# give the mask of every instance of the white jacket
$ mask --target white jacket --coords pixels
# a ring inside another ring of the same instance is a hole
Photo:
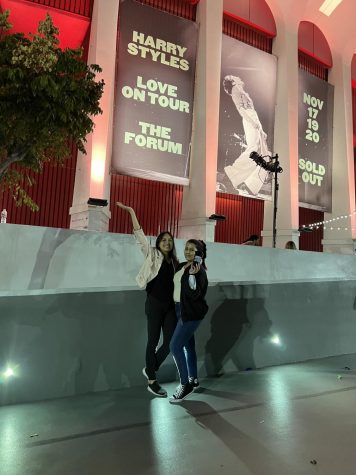
[[[135,231],[134,229],[134,234],[137,242],[140,246],[143,254],[145,258],[145,260],[136,278],[136,280],[140,288],[145,288],[148,283],[156,277],[162,264],[164,257],[162,253],[157,249],[150,246],[146,237],[142,229]]]

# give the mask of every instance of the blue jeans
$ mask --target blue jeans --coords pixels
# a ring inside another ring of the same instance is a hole
[[[178,322],[170,343],[170,349],[177,367],[181,384],[185,384],[188,383],[189,377],[197,378],[197,359],[195,349],[195,341],[194,334],[201,322],[201,320],[187,321],[182,321],[181,316],[181,308],[180,303],[176,303],[175,308]]]

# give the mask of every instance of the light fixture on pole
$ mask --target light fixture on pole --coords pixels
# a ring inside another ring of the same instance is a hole
[[[215,214],[211,214],[213,215],[210,215],[208,219],[210,220],[219,221],[225,221],[226,217],[223,215]]]
[[[274,197],[273,202],[274,206],[273,217],[273,236],[272,247],[275,248],[276,246],[276,222],[277,212],[278,192],[279,188],[278,179],[278,174],[283,172],[278,160],[278,154],[271,156],[267,155],[263,156],[254,151],[250,153],[250,157],[256,164],[270,173],[273,173],[274,179]],[[265,158],[269,158],[269,161],[266,161]]]

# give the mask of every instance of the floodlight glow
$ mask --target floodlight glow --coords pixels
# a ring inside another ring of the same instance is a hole
[[[320,5],[319,11],[320,11],[327,16],[330,16],[331,14],[342,1],[343,0],[325,0],[321,6]]]
[[[91,166],[91,177],[94,182],[99,183],[103,183],[104,179],[105,169],[105,161],[106,151],[103,145],[99,144],[93,147],[93,152]]]
[[[12,376],[14,376],[14,372],[12,368],[9,367],[9,369],[8,367],[4,373],[4,377],[8,378]]]
[[[271,339],[270,342],[276,345],[280,345],[281,343],[280,339],[278,335],[274,335]]]

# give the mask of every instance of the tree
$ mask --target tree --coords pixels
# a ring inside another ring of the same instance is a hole
[[[10,11],[5,11],[0,17],[0,188],[10,189],[17,203],[27,205],[34,210],[38,210],[38,206],[31,199],[23,188],[25,182],[32,184],[29,171],[41,172],[45,162],[49,162],[62,164],[69,155],[71,143],[75,143],[79,150],[84,153],[86,137],[94,128],[93,116],[102,113],[99,102],[103,92],[104,82],[96,79],[96,74],[102,71],[98,65],[87,65],[81,58],[83,49],[59,49],[58,30],[54,25],[49,14],[40,24],[36,33],[27,37],[23,33],[12,34],[8,32],[12,27],[8,20]],[[19,164],[16,168],[11,164]]]

